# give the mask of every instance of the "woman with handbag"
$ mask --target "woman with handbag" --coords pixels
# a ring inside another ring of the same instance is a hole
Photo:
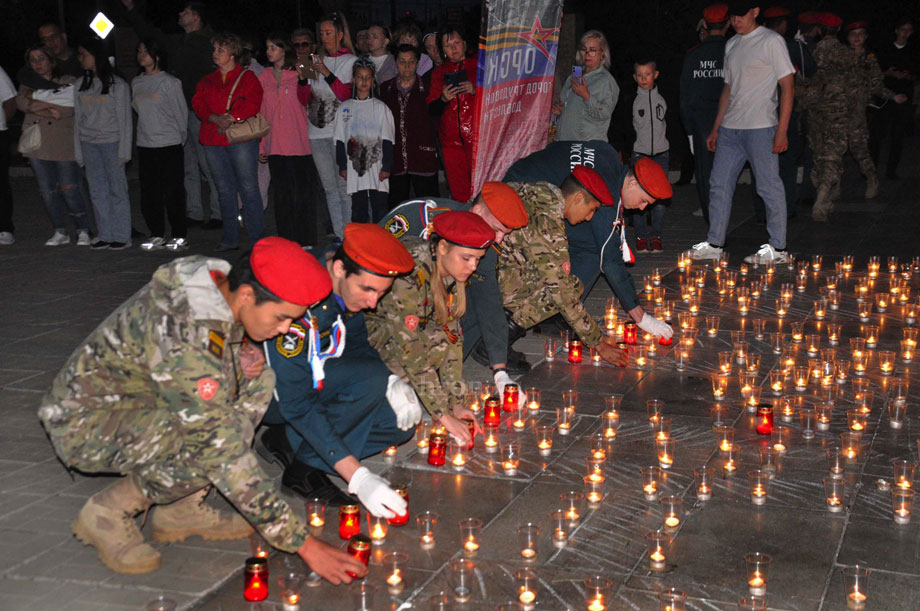
[[[77,58],[85,72],[75,94],[74,135],[75,160],[85,168],[99,235],[90,245],[93,250],[122,250],[131,247],[131,210],[124,164],[131,160],[133,129],[129,84],[115,73],[103,42],[98,39],[88,39],[78,46]]]
[[[267,124],[259,112],[262,103],[263,89],[254,73],[236,63],[242,47],[239,37],[225,32],[212,38],[213,51],[212,58],[218,69],[199,81],[192,103],[192,109],[202,122],[198,137],[205,150],[205,155],[217,189],[223,223],[222,237],[217,252],[240,249],[240,224],[238,220],[237,195],[242,201],[245,226],[252,244],[262,236],[264,226],[263,205],[258,183],[259,139],[268,132]]]
[[[74,117],[73,76],[57,76],[55,59],[43,45],[36,45],[26,50],[26,63],[36,75],[29,82],[21,83],[16,101],[17,107],[25,114],[20,150],[29,160],[39,187],[39,192],[54,229],[54,234],[45,242],[46,246],[66,245],[71,242],[68,226],[71,222],[77,230],[77,246],[89,246],[91,223],[82,187],[83,171],[75,161],[74,148]]]
[[[317,218],[315,206],[312,164],[307,114],[298,94],[308,86],[299,84],[295,65],[297,60],[293,45],[283,34],[271,34],[266,41],[266,53],[270,66],[258,77],[263,88],[262,114],[273,128],[260,142],[259,160],[263,164],[267,163],[271,177],[272,194],[278,235],[297,242],[303,246],[317,245],[313,240]]]
[[[352,69],[356,58],[353,51],[347,23],[338,12],[318,22],[319,36],[322,46],[322,56],[315,57],[316,63],[305,64],[312,76],[308,80],[309,86],[308,109],[310,146],[313,154],[313,159],[324,190],[334,233],[341,240],[344,236],[344,228],[351,220],[351,204],[345,179],[340,176],[337,167],[334,134],[334,122],[339,105],[351,97],[352,89]]]

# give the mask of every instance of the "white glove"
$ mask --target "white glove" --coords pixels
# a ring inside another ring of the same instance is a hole
[[[510,383],[515,383],[506,371],[497,371],[493,376],[496,386],[499,399],[503,401],[505,386]],[[519,406],[523,406],[526,401],[526,393],[521,389],[520,389],[518,398]]]
[[[671,326],[664,322],[657,319],[653,316],[645,312],[642,319],[637,324],[642,330],[657,337],[663,337],[667,339],[671,338],[673,334],[673,330]]]
[[[349,483],[348,492],[352,494],[356,494],[361,502],[371,514],[377,517],[392,518],[398,515],[404,515],[407,510],[407,504],[405,500],[389,487],[388,481],[373,473],[367,468],[362,466],[355,471]]]
[[[422,407],[412,387],[396,375],[389,375],[386,397],[395,414],[398,428],[405,431],[418,424],[422,416]]]

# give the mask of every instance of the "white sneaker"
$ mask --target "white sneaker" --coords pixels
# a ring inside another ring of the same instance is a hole
[[[0,232],[0,245],[12,245],[16,242],[13,233],[4,231],[5,232]]]
[[[183,251],[188,249],[188,243],[186,238],[171,238],[167,244],[166,242],[165,248],[169,250],[174,252]]]
[[[63,231],[59,230],[55,230],[54,235],[45,242],[45,246],[54,246],[65,245],[70,244],[71,240],[70,236]]]
[[[704,241],[697,244],[693,245],[690,251],[691,258],[695,260],[703,260],[707,259],[718,260],[723,253],[723,248],[715,247]]]
[[[162,237],[152,237],[151,239],[142,243],[140,247],[142,250],[149,251],[159,250],[164,248],[166,244],[166,240]]]
[[[777,263],[786,263],[788,259],[787,251],[783,251],[775,250],[770,244],[763,244],[759,250],[755,253],[744,258],[744,261],[750,264],[758,265],[770,261]]]
[[[702,208],[697,208],[692,214],[693,216],[698,217],[702,217],[703,215],[703,213]]]
[[[89,246],[92,241],[88,231],[86,230],[78,230],[78,238],[76,244],[78,246]]]

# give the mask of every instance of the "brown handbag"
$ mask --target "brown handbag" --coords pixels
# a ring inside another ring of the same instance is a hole
[[[242,121],[231,124],[225,131],[225,136],[231,144],[240,143],[260,139],[269,133],[271,126],[261,113],[257,114]],[[232,88],[228,97],[226,109],[227,114],[229,114],[233,95],[245,71],[245,68],[237,78]]]

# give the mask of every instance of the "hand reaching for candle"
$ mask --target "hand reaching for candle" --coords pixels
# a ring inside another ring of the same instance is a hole
[[[506,385],[513,382],[513,381],[506,371],[499,371],[494,374],[493,378],[496,385],[499,398],[504,397],[504,390]],[[519,407],[526,402],[526,393],[520,391],[518,398]]]
[[[466,422],[462,422],[456,415],[444,414],[437,422],[444,427],[451,436],[461,444],[465,445],[469,443],[470,437],[468,426]]]
[[[642,318],[637,323],[638,327],[644,331],[658,337],[663,337],[667,339],[671,338],[673,334],[673,330],[671,326],[664,322],[645,312]]]
[[[242,344],[240,350],[240,363],[243,375],[248,379],[254,379],[259,377],[263,373],[265,362],[265,357],[263,352],[255,345],[247,341]]]
[[[346,552],[321,541],[311,535],[297,551],[298,555],[302,558],[311,569],[323,578],[336,585],[343,583],[351,583],[352,579],[346,572],[350,572],[362,578],[367,574],[367,567],[361,562]]]
[[[378,517],[389,518],[405,514],[407,510],[407,502],[389,486],[389,482],[362,466],[354,472],[349,482],[348,491],[352,494],[356,494],[361,502],[371,514]]]
[[[598,354],[608,363],[621,367],[625,367],[628,363],[628,356],[626,351],[619,348],[604,341],[601,341],[595,348]]]

